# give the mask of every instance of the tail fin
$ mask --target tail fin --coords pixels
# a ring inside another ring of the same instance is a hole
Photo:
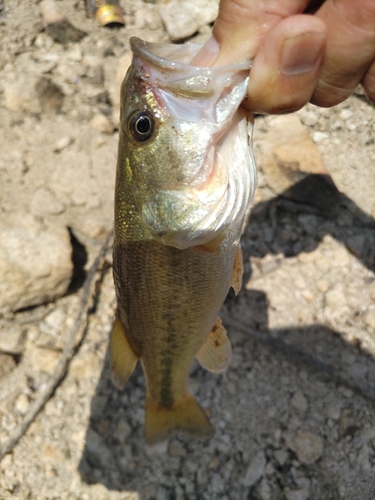
[[[179,432],[189,435],[195,438],[210,438],[213,434],[213,430],[208,418],[193,396],[188,391],[184,397],[170,408],[165,408],[156,404],[147,396],[146,401],[145,433],[147,443],[151,445],[165,440]]]

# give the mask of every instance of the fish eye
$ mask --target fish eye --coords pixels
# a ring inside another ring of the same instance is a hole
[[[155,121],[153,115],[149,111],[146,110],[134,113],[129,120],[129,130],[134,139],[138,142],[145,142],[149,140],[152,136],[154,131],[155,125]]]

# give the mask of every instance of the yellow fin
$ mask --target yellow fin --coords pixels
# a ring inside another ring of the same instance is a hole
[[[210,333],[205,342],[196,355],[198,361],[202,367],[211,372],[220,372],[226,369],[230,363],[232,358],[232,349],[230,341],[227,336],[227,332],[222,324],[221,318],[217,317]]]
[[[147,443],[151,445],[165,440],[179,432],[197,438],[204,439],[213,436],[213,430],[208,418],[193,396],[187,391],[185,396],[179,401],[169,408],[162,407],[152,401],[150,397],[146,397],[145,433]]]
[[[126,336],[126,333],[118,317],[116,318],[112,330],[110,340],[110,369],[112,382],[118,389],[122,390],[130,376],[133,372],[138,361],[138,357],[134,352],[129,343]]]
[[[232,277],[231,282],[231,286],[233,289],[236,295],[238,294],[241,289],[242,285],[242,279],[244,271],[243,261],[243,257],[241,245],[239,242],[238,246],[237,251],[234,262]]]

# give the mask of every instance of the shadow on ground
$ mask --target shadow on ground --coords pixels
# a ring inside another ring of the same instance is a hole
[[[237,298],[230,292],[223,308],[223,318],[233,344],[234,362],[225,375],[215,375],[205,372],[195,362],[191,374],[191,385],[194,393],[209,415],[216,432],[211,441],[193,441],[179,436],[155,447],[146,446],[143,436],[145,385],[140,366],[135,371],[123,392],[118,392],[109,381],[108,361],[103,370],[91,408],[91,417],[84,450],[79,469],[83,480],[89,483],[101,482],[109,489],[121,491],[137,490],[141,499],[261,499],[259,481],[249,486],[243,479],[252,457],[260,448],[275,471],[267,480],[272,500],[284,500],[286,491],[298,489],[295,471],[295,455],[290,449],[282,466],[274,459],[273,451],[287,446],[285,435],[294,417],[300,419],[302,427],[312,428],[326,439],[325,460],[308,466],[300,464],[300,468],[310,481],[309,500],[334,500],[343,498],[339,493],[339,471],[335,476],[327,464],[335,460],[335,442],[348,437],[353,438],[360,429],[362,406],[345,408],[346,422],[338,421],[334,431],[322,415],[327,398],[340,387],[363,395],[363,408],[372,407],[375,400],[375,360],[358,345],[347,344],[337,332],[322,324],[271,330],[268,326],[267,298],[261,290],[243,290]],[[327,233],[349,248],[368,269],[375,271],[375,221],[335,188],[330,179],[324,176],[312,175],[302,179],[282,195],[254,206],[242,240],[245,263],[251,258],[261,258],[268,254],[282,254],[287,257],[314,250]],[[375,499],[375,491],[370,471],[363,470],[357,473],[345,495],[346,500]],[[309,412],[299,414],[288,402],[296,388],[289,380],[289,373],[297,374],[309,402]],[[344,360],[350,357],[355,358],[357,370],[348,371]],[[245,280],[251,276],[251,268],[247,267]]]

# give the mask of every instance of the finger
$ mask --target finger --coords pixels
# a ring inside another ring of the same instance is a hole
[[[375,103],[375,61],[374,61],[365,75],[365,76],[362,80],[362,84],[368,99],[371,103]]]
[[[253,58],[267,33],[281,20],[292,15],[303,12],[310,0],[285,0],[281,1],[267,0],[221,0],[218,17],[213,28],[213,34],[220,46],[220,54],[214,65],[219,66]]]
[[[354,90],[375,59],[375,0],[327,0],[317,12],[316,16],[323,20],[328,27],[326,50],[317,87],[312,97],[311,102],[317,105],[326,107],[335,105],[346,99]],[[368,77],[368,85],[372,76]]]
[[[319,77],[320,66],[323,59],[326,37],[326,28],[323,22],[310,15],[296,15],[280,21],[266,37],[254,59],[250,74],[247,99],[242,105],[248,110],[263,113],[284,113],[298,110],[308,102],[312,95]]]

